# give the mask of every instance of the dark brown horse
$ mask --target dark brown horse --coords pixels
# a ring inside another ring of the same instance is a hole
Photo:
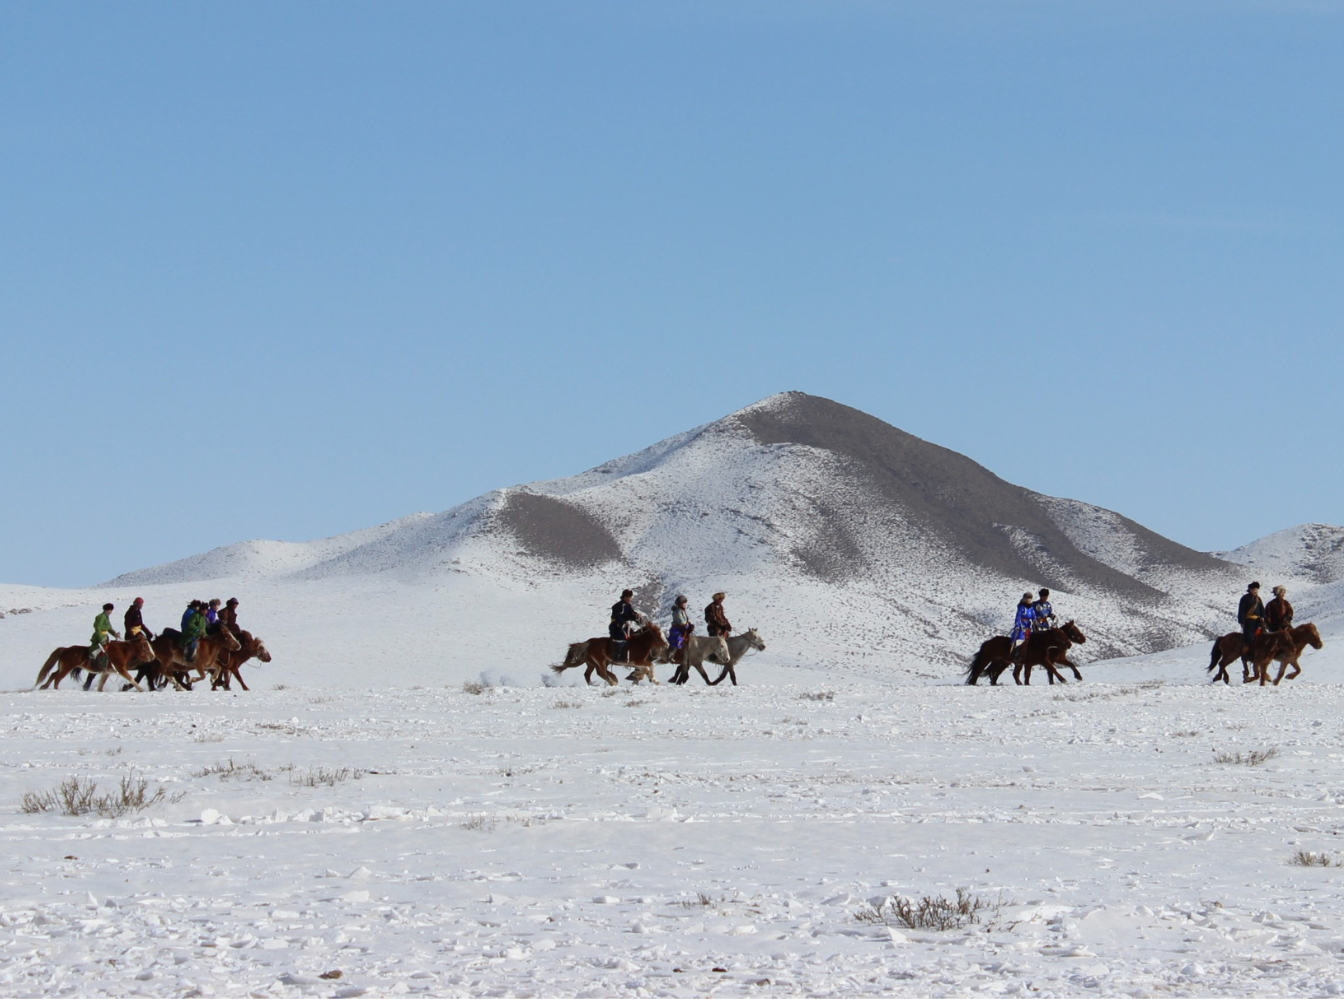
[[[190,662],[186,661],[185,650],[180,646],[180,635],[158,635],[151,644],[160,672],[180,691],[186,687],[178,674],[187,674],[193,670],[197,671],[196,681],[201,681],[208,672],[215,678],[222,669],[221,662],[225,654],[241,650],[241,643],[225,628],[214,634],[198,639],[196,657]]]
[[[212,690],[221,687],[230,691],[230,675],[237,680],[243,690],[250,690],[241,677],[239,668],[250,659],[255,658],[263,663],[270,663],[272,658],[263,641],[246,630],[240,630],[237,634],[241,646],[241,650],[228,652],[222,657],[219,670],[212,681]]]
[[[41,669],[35,683],[44,689],[50,686],[58,689],[60,681],[73,671],[80,669],[90,671],[90,681],[93,675],[115,670],[138,690],[144,690],[130,677],[129,668],[154,656],[148,641],[143,635],[137,635],[134,639],[123,641],[110,641],[104,645],[105,661],[90,660],[90,646],[60,647],[53,651]]]
[[[1318,650],[1323,648],[1323,641],[1314,623],[1306,623],[1274,634],[1286,638],[1284,642],[1278,645],[1272,658],[1280,663],[1280,669],[1273,683],[1276,687],[1284,677],[1289,666],[1293,667],[1293,672],[1287,676],[1290,680],[1300,675],[1301,669],[1298,659],[1308,645]],[[1262,687],[1266,682],[1270,660],[1261,661],[1257,659],[1254,665]]]
[[[1075,644],[1086,643],[1086,638],[1072,620],[1057,628],[1034,631],[1021,648],[1017,663],[1011,659],[1012,641],[1008,636],[996,636],[984,642],[970,664],[966,677],[966,684],[975,685],[981,676],[988,676],[992,685],[996,685],[999,677],[1009,666],[1013,667],[1015,683],[1029,685],[1032,666],[1045,666],[1051,685],[1058,679],[1062,684],[1066,680],[1055,668],[1060,665],[1070,667],[1078,680],[1082,678],[1077,666],[1068,659],[1067,652]]]
[[[627,644],[627,660],[617,664],[636,668],[626,679],[637,681],[641,676],[657,684],[653,669],[655,658],[665,657],[669,647],[657,623],[649,622],[644,627],[632,634]],[[564,670],[586,664],[585,681],[590,685],[594,670],[610,685],[617,685],[620,680],[608,669],[615,662],[611,657],[611,638],[598,637],[571,644],[564,662],[550,668],[558,674]]]
[[[1221,680],[1226,684],[1231,682],[1225,668],[1240,658],[1243,669],[1243,681],[1248,682],[1255,679],[1251,672],[1252,648],[1246,641],[1242,632],[1231,632],[1216,639],[1212,647],[1210,664],[1207,669],[1210,672],[1217,671],[1211,682]],[[1256,639],[1264,647],[1278,642],[1274,637],[1275,633],[1262,632],[1257,634]]]

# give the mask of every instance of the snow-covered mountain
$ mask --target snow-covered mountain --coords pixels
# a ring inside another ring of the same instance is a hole
[[[842,667],[870,675],[948,677],[987,635],[1006,630],[1018,595],[1048,585],[1058,613],[1078,620],[1090,638],[1087,659],[1167,649],[1224,632],[1250,566],[1312,587],[1340,577],[1339,529],[1308,525],[1220,556],[1192,551],[1108,509],[1039,494],[1006,482],[973,461],[832,400],[786,392],[573,477],[497,490],[439,514],[418,514],[359,532],[308,543],[245,542],[119,577],[97,593],[153,590],[174,604],[183,597],[238,593],[247,613],[264,615],[268,629],[307,645],[320,633],[342,639],[326,662],[350,667],[386,653],[392,641],[402,661],[422,664],[489,660],[506,669],[556,656],[565,641],[604,632],[606,608],[623,586],[635,587],[638,603],[663,618],[675,593],[685,592],[699,608],[714,590],[725,590],[734,625],[758,627],[771,645],[766,658],[780,665]]]

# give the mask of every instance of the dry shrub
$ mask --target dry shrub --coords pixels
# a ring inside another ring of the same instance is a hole
[[[1266,749],[1250,751],[1246,753],[1239,752],[1216,752],[1213,761],[1220,764],[1242,764],[1250,766],[1258,766],[1279,756],[1279,747],[1271,747]]]
[[[462,691],[467,694],[474,695],[480,695],[489,690],[488,686],[478,681],[467,681],[462,686]]]
[[[1305,867],[1344,867],[1344,859],[1334,858],[1324,852],[1315,852],[1299,849],[1287,860],[1289,865]]]
[[[866,905],[855,913],[855,918],[861,922],[908,928],[943,931],[957,929],[980,921],[980,914],[986,910],[996,912],[1003,906],[1001,901],[992,903],[970,893],[967,889],[957,888],[955,901],[942,896],[925,896],[917,902],[901,895],[889,897],[878,906]]]
[[[68,816],[80,816],[95,813],[106,818],[116,818],[146,809],[165,801],[180,801],[182,793],[169,798],[164,787],[159,785],[151,794],[148,781],[131,771],[122,777],[116,790],[99,794],[97,783],[91,779],[72,777],[65,779],[57,789],[38,793],[26,792],[20,805],[24,813],[58,812]]]
[[[559,709],[575,709],[584,707],[584,703],[579,700],[560,699],[552,703],[552,708]]]
[[[315,788],[320,785],[334,786],[349,780],[357,780],[363,777],[364,771],[347,767],[337,769],[322,767],[316,767],[291,774],[290,783],[298,786]]]
[[[273,776],[252,762],[235,763],[231,757],[227,762],[220,762],[209,765],[193,773],[193,777],[206,777],[217,774],[222,780],[267,781],[272,780]]]

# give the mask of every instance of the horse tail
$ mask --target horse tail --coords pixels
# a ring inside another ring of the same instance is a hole
[[[46,678],[54,664],[58,661],[62,653],[65,651],[66,647],[57,647],[50,655],[43,665],[33,686],[38,687]]]
[[[1205,672],[1212,672],[1216,669],[1221,657],[1221,639],[1216,639],[1212,648],[1210,662]]]
[[[560,664],[551,665],[551,669],[558,674],[567,669],[582,665],[585,661],[587,653],[588,642],[578,642],[570,644],[565,660]]]
[[[968,668],[965,678],[966,685],[974,685],[983,671],[987,668],[990,662],[990,658],[983,647],[975,655]]]

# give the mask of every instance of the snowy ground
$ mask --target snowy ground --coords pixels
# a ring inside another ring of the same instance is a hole
[[[1332,629],[1297,683],[1269,689],[1204,685],[1203,647],[1084,667],[1086,683],[1032,688],[890,685],[745,661],[740,688],[499,688],[472,695],[453,685],[375,690],[323,687],[306,671],[298,684],[268,667],[254,693],[133,694],[13,691],[0,697],[7,752],[0,770],[0,828],[5,866],[0,921],[0,993],[15,995],[287,996],[426,995],[1330,995],[1344,989],[1344,868],[1292,866],[1295,851],[1344,852],[1344,638]],[[133,767],[174,799],[122,820],[23,814],[21,796],[81,775],[110,788]],[[893,930],[855,918],[868,899],[953,894],[960,886],[996,904],[963,931]],[[1279,754],[1260,766],[1215,762],[1215,754],[1275,748]],[[206,773],[230,763],[245,774]]]

